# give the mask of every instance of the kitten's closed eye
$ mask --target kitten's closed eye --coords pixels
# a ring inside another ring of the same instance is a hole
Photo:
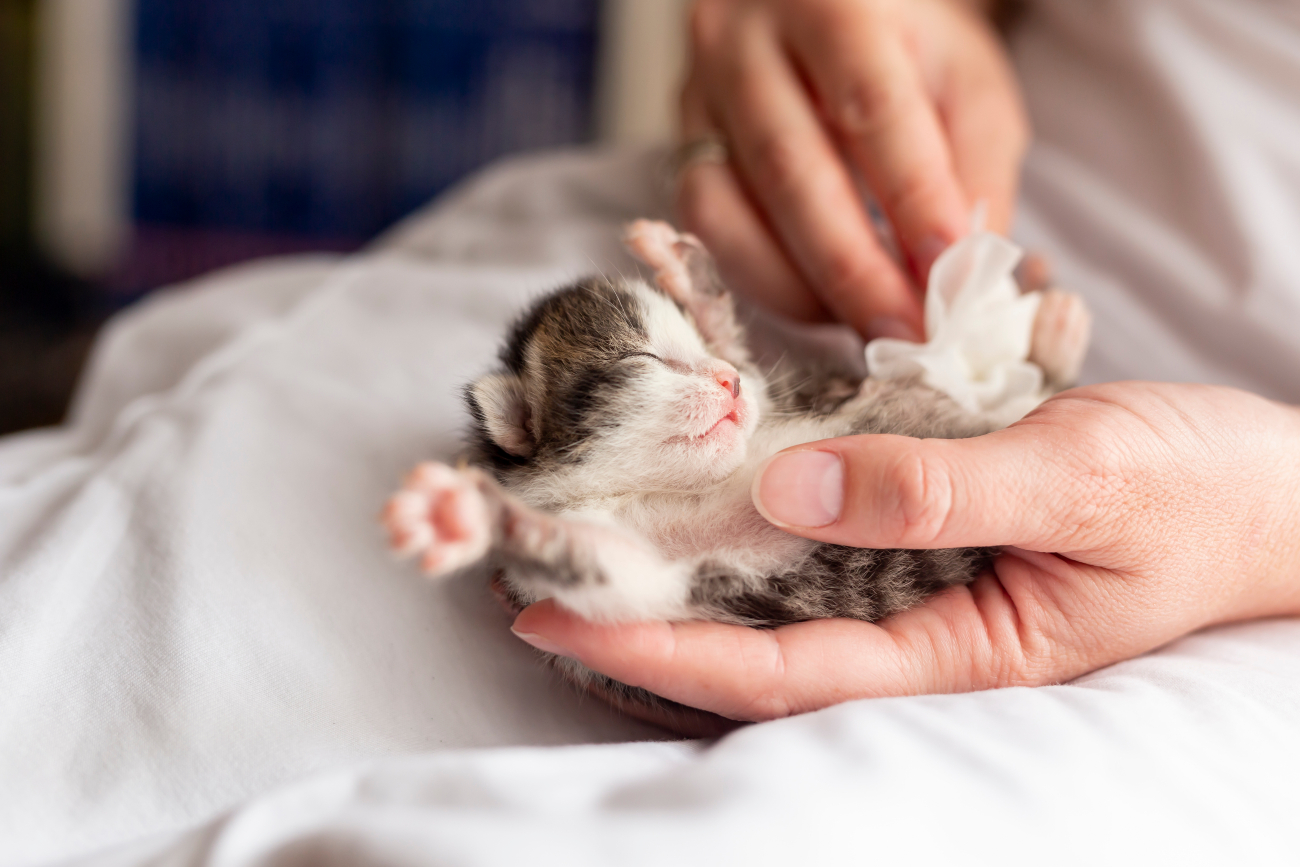
[[[619,360],[625,360],[638,357],[642,357],[650,359],[662,365],[671,371],[680,374],[688,374],[690,371],[690,366],[680,361],[670,360],[649,352],[630,352],[621,356]]]
[[[639,357],[650,359],[663,366],[673,372],[681,374],[687,373],[689,369],[687,365],[677,361],[669,360],[650,352],[631,352],[622,356],[622,360]]]
[[[668,365],[661,357],[651,353],[638,351],[636,352],[630,352],[623,354],[620,358],[620,360],[625,360],[637,357],[643,357],[651,359],[662,364]]]

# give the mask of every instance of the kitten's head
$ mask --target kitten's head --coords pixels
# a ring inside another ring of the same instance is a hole
[[[689,317],[669,297],[639,281],[620,283],[591,278],[543,298],[516,323],[501,354],[504,370],[486,375],[468,387],[466,395],[474,420],[479,455],[505,475],[544,473],[589,490],[612,493],[658,488],[689,489],[726,477],[741,464],[759,413],[755,390],[732,365],[712,355]]]

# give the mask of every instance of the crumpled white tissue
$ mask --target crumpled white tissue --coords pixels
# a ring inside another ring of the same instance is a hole
[[[1045,399],[1042,371],[1027,360],[1040,293],[1021,293],[1012,273],[1024,253],[1021,248],[999,235],[977,231],[949,247],[931,268],[925,303],[926,343],[879,337],[865,346],[869,376],[887,380],[922,374],[922,381],[949,396],[969,412],[983,414],[1001,426],[1020,419]]]

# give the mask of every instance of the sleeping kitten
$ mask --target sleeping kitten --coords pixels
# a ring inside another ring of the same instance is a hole
[[[501,355],[502,368],[470,384],[465,395],[473,421],[468,467],[421,463],[383,514],[396,551],[419,555],[428,574],[441,576],[487,557],[502,572],[497,587],[516,609],[546,596],[590,619],[705,619],[762,627],[831,616],[875,620],[916,604],[945,587],[972,581],[996,551],[971,548],[926,551],[858,549],[812,541],[776,529],[754,509],[750,493],[755,470],[764,459],[789,446],[849,434],[878,433],[954,438],[986,434],[995,426],[917,380],[845,382],[821,378],[797,388],[773,388],[750,356],[730,298],[699,241],[660,223],[639,221],[627,232],[628,247],[655,272],[655,284],[591,278],[543,297],[513,326]],[[1031,353],[1053,391],[1070,384],[1077,372],[1087,340],[1088,318],[1079,298],[1052,290],[1041,301]],[[692,711],[586,670],[571,660],[552,659],[566,675],[638,715],[675,716],[677,728],[702,731]]]

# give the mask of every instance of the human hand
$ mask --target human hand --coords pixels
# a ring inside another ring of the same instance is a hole
[[[1300,611],[1300,411],[1239,391],[1209,386],[1121,383],[1064,392],[1007,430],[968,440],[920,440],[887,435],[849,437],[798,446],[771,458],[753,487],[757,504],[775,522],[809,538],[847,545],[915,548],[1008,545],[985,576],[876,624],[837,618],[761,630],[706,622],[592,624],[543,601],[520,613],[513,629],[578,659],[590,668],[670,699],[741,721],[776,718],[862,697],[960,691],[1062,682],[1113,662],[1132,657],[1207,625]]]
[[[683,171],[676,201],[683,224],[703,239],[729,283],[776,312],[807,321],[835,317],[868,338],[886,336],[919,339],[923,333],[919,287],[940,252],[966,232],[972,203],[987,200],[989,229],[1004,232],[1009,226],[1028,129],[1015,80],[997,37],[971,0],[697,0],[692,17],[692,66],[682,99],[682,131],[685,142],[718,133],[728,142],[730,161],[694,164]],[[859,175],[885,210],[912,273],[901,271],[877,240],[855,183]]]

